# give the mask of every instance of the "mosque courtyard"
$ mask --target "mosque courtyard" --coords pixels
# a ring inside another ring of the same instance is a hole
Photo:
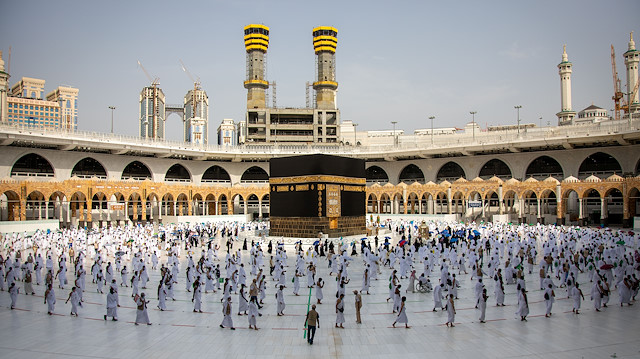
[[[14,310],[10,310],[10,297],[6,290],[0,293],[0,357],[7,358],[231,358],[357,358],[361,357],[404,358],[639,358],[640,304],[620,307],[617,292],[613,294],[608,307],[597,313],[589,297],[591,284],[584,273],[578,279],[586,297],[579,315],[572,313],[572,300],[567,298],[566,289],[557,288],[552,318],[545,318],[545,305],[536,270],[526,277],[530,311],[528,321],[521,321],[516,315],[516,285],[505,285],[505,307],[496,307],[492,281],[485,276],[488,294],[486,323],[479,323],[479,310],[475,309],[474,282],[464,272],[458,276],[461,285],[454,328],[445,326],[447,311],[433,312],[433,293],[407,293],[407,312],[410,328],[406,329],[402,324],[392,327],[396,315],[392,313],[392,301],[388,302],[390,267],[380,267],[379,279],[371,282],[370,295],[363,293],[362,324],[355,324],[354,290],[361,290],[364,266],[360,250],[349,265],[350,283],[346,285],[344,329],[335,328],[336,279],[330,275],[326,257],[319,257],[317,276],[325,280],[324,299],[317,309],[321,323],[312,346],[303,338],[305,317],[310,299],[306,277],[301,278],[300,297],[292,294],[291,276],[295,265],[294,246],[286,245],[288,257],[285,316],[276,316],[274,280],[268,275],[265,304],[257,321],[258,331],[248,329],[247,316],[237,316],[238,296],[232,293],[234,331],[218,327],[222,320],[221,292],[202,294],[204,313],[194,313],[190,294],[185,287],[186,253],[181,254],[180,273],[175,291],[176,301],[167,300],[168,311],[157,310],[157,284],[160,278],[159,270],[150,270],[147,289],[139,289],[148,294],[151,326],[133,324],[137,310],[131,296],[131,288],[119,287],[118,322],[102,320],[106,310],[106,294],[98,294],[88,272],[83,305],[77,318],[69,315],[71,304],[65,304],[74,276],[69,272],[69,285],[62,291],[55,280],[57,302],[54,315],[49,316],[43,300],[44,285],[34,285],[35,295],[24,295],[24,283],[18,282],[21,291]],[[247,284],[252,280],[248,265],[248,251],[243,251],[242,259],[247,272]],[[435,268],[430,277],[433,284],[438,282],[439,268]],[[224,252],[221,248],[217,264],[224,268]],[[242,233],[233,248],[242,248]],[[201,249],[195,249],[194,261],[199,260]],[[84,264],[87,271],[93,263],[88,257]],[[415,268],[419,273],[423,265],[416,259]],[[269,256],[264,248],[266,274]],[[402,293],[409,281],[402,278]],[[311,303],[315,302],[314,289],[311,293]],[[159,263],[167,262],[163,254]],[[225,241],[219,239],[222,249]],[[400,239],[394,236],[393,244]]]

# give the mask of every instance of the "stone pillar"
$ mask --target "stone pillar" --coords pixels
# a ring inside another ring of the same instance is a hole
[[[376,209],[375,213],[381,213],[382,211],[381,202],[382,201],[378,199],[377,202]]]
[[[45,215],[47,220],[49,219],[48,212],[48,203],[50,202],[46,201],[45,202]]]
[[[244,202],[243,200],[243,204],[244,214],[247,215],[248,213],[248,198],[243,198]]]
[[[623,199],[623,227],[628,228],[633,227],[633,217],[636,213],[635,212],[635,203],[633,204],[634,208],[631,211],[631,204],[629,200],[626,183],[623,183],[622,187]]]
[[[262,210],[262,199],[259,199],[258,216],[258,218],[262,219],[261,218],[263,217]]]
[[[144,223],[147,219],[147,216],[146,211],[147,213],[146,199],[142,199],[141,197],[141,219]]]
[[[607,219],[608,205],[606,197],[601,197],[601,224],[602,226],[606,226],[608,221]]]
[[[19,204],[20,202],[19,209],[19,220],[23,221],[26,220],[26,198],[21,198]]]
[[[579,206],[579,214],[578,218],[581,225],[584,223],[582,223],[583,215],[583,198],[579,197],[578,202],[579,200],[578,208]]]
[[[555,224],[560,225],[564,224],[564,221],[563,216],[564,218],[563,210],[564,212],[563,206],[562,193],[561,186],[559,183],[556,187],[556,206],[557,204],[556,215],[557,219]]]
[[[448,188],[447,191],[447,195],[448,209],[448,213],[451,214],[452,214],[452,203],[451,192],[451,188]]]
[[[542,216],[541,207],[541,200],[538,196],[537,201],[537,213],[538,223],[542,222],[541,221]]]
[[[162,214],[163,204],[162,199],[159,199],[158,204],[158,220],[161,221],[162,219]]]

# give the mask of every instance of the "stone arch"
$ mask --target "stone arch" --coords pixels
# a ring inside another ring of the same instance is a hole
[[[102,163],[91,157],[85,157],[85,158],[77,162],[74,166],[71,172],[71,177],[86,178],[90,178],[95,177],[101,179],[107,179],[107,173]]]
[[[556,178],[560,179],[565,178],[563,169],[559,162],[552,157],[544,155],[545,156],[540,156],[531,161],[528,166],[525,173],[525,178],[529,178],[532,177],[538,180],[542,180],[550,176]]]
[[[424,174],[418,166],[414,164],[409,164],[403,168],[399,175],[398,183],[405,183],[410,184],[414,182],[425,183],[425,179]]]
[[[389,178],[387,172],[379,166],[374,165],[369,167],[365,170],[366,182],[369,183],[376,183],[385,184],[389,182]]]
[[[0,195],[0,204],[1,214],[0,219],[4,221],[16,221],[20,220],[21,213],[20,209],[21,205],[20,196],[16,192],[11,190],[7,190]]]
[[[557,199],[556,192],[550,189],[544,189],[540,195],[541,205],[541,215],[545,224],[546,222],[545,217],[547,216],[553,217],[557,215]]]
[[[485,180],[495,176],[503,180],[511,179],[513,176],[512,172],[509,166],[503,161],[499,159],[491,159],[484,164],[481,168],[479,173],[479,177]]]
[[[624,200],[623,195],[621,190],[617,188],[611,188],[607,190],[603,199],[604,202],[602,206],[603,207],[602,218],[604,219],[603,224],[610,225],[623,225],[624,209]]]
[[[129,163],[124,169],[121,176],[121,180],[136,180],[140,181],[147,180],[152,180],[152,176],[151,172],[148,167],[143,163],[137,160]]]
[[[592,175],[602,178],[605,178],[616,173],[621,175],[622,171],[622,168],[618,160],[610,154],[602,152],[595,152],[584,159],[581,164],[578,171],[578,179],[584,179]]]
[[[392,213],[391,210],[392,210],[391,203],[391,196],[387,193],[382,193],[380,196],[380,208],[378,213],[388,214]]]
[[[218,208],[219,206],[217,213],[223,215],[229,214],[229,205],[227,195],[223,194],[220,194],[218,200]]]
[[[269,175],[267,173],[263,168],[257,166],[253,166],[244,171],[241,177],[241,183],[268,183],[269,179]]]
[[[627,213],[628,213],[626,217],[632,219],[640,213],[640,189],[636,187],[632,187],[632,188],[628,190],[628,202]],[[628,223],[631,224],[633,223]]]
[[[182,216],[189,215],[188,211],[189,209],[189,199],[187,195],[183,193],[181,193],[176,197],[177,213],[178,216]]]
[[[45,196],[39,190],[34,190],[28,194],[25,200],[26,207],[25,210],[25,220],[36,220],[43,219],[43,212],[45,209]]]
[[[411,214],[420,214],[420,198],[417,193],[413,192],[409,192],[407,195],[407,209],[406,213]]]
[[[29,153],[19,158],[12,167],[10,174],[11,177],[55,177],[55,172],[50,162],[44,157],[35,153]]]
[[[244,206],[246,203],[246,195],[243,195],[239,193],[236,193],[231,195],[231,203],[233,207],[233,213],[245,213],[244,211],[245,207]]]
[[[503,194],[504,209],[504,213],[512,217],[517,216],[520,208],[517,208],[517,202],[519,198],[515,190],[508,190]]]
[[[265,214],[268,216],[270,212],[270,195],[269,193],[265,193],[261,198],[261,213],[264,218]]]
[[[452,212],[453,214],[457,214],[463,217],[465,216],[466,208],[466,202],[464,193],[460,191],[457,191],[452,194]]]
[[[434,210],[435,214],[448,214],[449,212],[449,204],[448,200],[447,193],[443,191],[441,191],[436,194],[435,199],[435,208]]]
[[[173,216],[175,216],[177,211],[176,210],[176,205],[174,200],[174,196],[170,193],[167,193],[163,195],[162,200],[162,206],[161,210],[164,215]]]
[[[191,182],[191,174],[186,167],[178,163],[176,163],[170,167],[167,171],[165,175],[165,181],[170,182]]]
[[[378,213],[377,198],[378,198],[376,194],[374,193],[369,193],[367,197],[367,207],[366,212],[369,213]]]
[[[216,215],[218,214],[217,210],[216,201],[216,197],[215,195],[210,193],[206,196],[205,201],[207,207],[207,211],[208,215]]]
[[[210,167],[206,170],[202,176],[201,182],[206,183],[230,183],[231,181],[230,177],[227,171],[223,167],[216,165]]]
[[[452,182],[460,178],[466,178],[466,174],[463,168],[457,163],[453,161],[449,161],[440,167],[437,173],[436,178],[436,182],[440,182],[446,180]]]

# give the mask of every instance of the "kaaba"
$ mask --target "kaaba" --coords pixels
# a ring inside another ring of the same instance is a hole
[[[365,234],[366,230],[366,191],[365,160],[319,154],[301,156],[274,158],[270,160],[270,235],[276,236],[310,238],[317,237],[321,232],[332,237]]]

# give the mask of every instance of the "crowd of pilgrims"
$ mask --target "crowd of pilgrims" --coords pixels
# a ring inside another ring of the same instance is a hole
[[[551,316],[555,296],[564,295],[573,300],[573,311],[578,314],[586,294],[591,299],[594,310],[600,311],[615,298],[616,305],[632,305],[639,288],[640,255],[637,249],[640,236],[629,231],[594,228],[545,225],[516,225],[497,223],[468,224],[447,222],[429,222],[429,236],[421,239],[419,226],[409,221],[390,221],[367,224],[393,236],[372,236],[360,239],[320,239],[311,244],[295,243],[291,264],[283,240],[252,235],[268,227],[266,222],[231,222],[113,227],[97,230],[78,229],[36,233],[32,236],[17,234],[3,236],[0,254],[0,290],[10,292],[12,310],[16,306],[21,280],[25,295],[35,295],[33,284],[45,284],[44,298],[48,314],[54,314],[56,299],[55,290],[71,288],[67,298],[71,303],[71,314],[77,316],[88,280],[95,284],[95,291],[106,295],[106,318],[117,320],[117,309],[120,305],[119,293],[132,296],[137,306],[136,323],[151,324],[146,309],[152,296],[160,311],[165,311],[176,298],[175,290],[181,283],[193,301],[193,312],[202,312],[202,293],[220,293],[224,319],[220,326],[234,329],[232,314],[247,315],[250,328],[257,329],[257,319],[268,291],[275,291],[277,315],[282,316],[286,307],[284,291],[291,282],[293,294],[299,295],[302,284],[312,292],[317,304],[323,304],[325,283],[318,271],[319,266],[327,266],[330,276],[335,276],[337,308],[345,295],[345,286],[355,277],[361,280],[360,293],[367,294],[384,269],[389,272],[387,301],[391,300],[400,323],[407,323],[402,292],[431,292],[434,310],[448,311],[447,325],[453,326],[461,276],[469,276],[476,307],[481,310],[480,322],[484,322],[491,282],[496,306],[505,306],[505,286],[514,285],[517,296],[517,316],[524,322],[529,313],[525,276],[537,276],[541,298],[546,304],[546,317]],[[349,264],[354,261],[362,261],[362,272],[350,273]],[[158,282],[150,283],[150,271],[160,274]],[[336,326],[344,321],[343,311],[337,310]],[[180,261],[184,256],[186,264],[181,270]],[[382,289],[387,290],[384,275]],[[588,282],[586,290],[579,285]]]

